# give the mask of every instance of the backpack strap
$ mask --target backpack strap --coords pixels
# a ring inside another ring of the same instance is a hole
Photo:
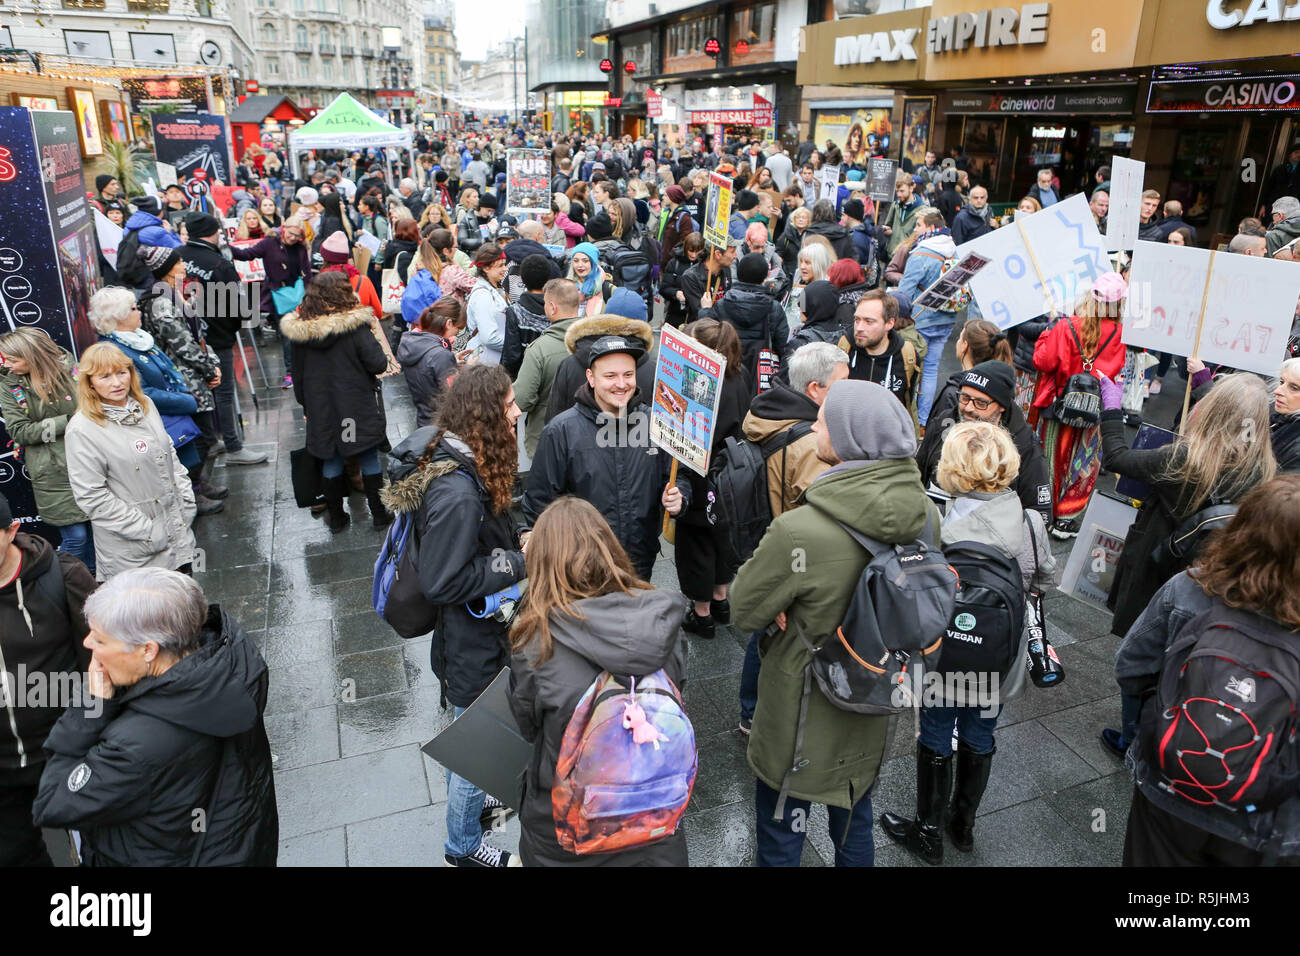
[[[865,535],[838,519],[832,519],[861,546],[869,552],[873,557],[902,546],[883,542]],[[925,510],[925,522],[918,538],[929,548],[933,533],[933,510],[928,507]]]
[[[904,339],[901,353],[904,361],[905,373],[907,377],[908,386],[910,387],[914,376],[919,364],[917,358],[915,347],[909,340]]]

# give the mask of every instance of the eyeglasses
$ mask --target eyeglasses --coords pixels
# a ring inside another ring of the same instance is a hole
[[[959,405],[964,406],[969,405],[980,411],[987,410],[994,402],[990,399],[980,399],[964,394],[960,394],[958,399]]]

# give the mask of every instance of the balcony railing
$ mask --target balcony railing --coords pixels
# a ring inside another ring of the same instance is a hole
[[[320,44],[320,52],[322,56],[327,55],[332,56],[336,54],[337,48],[331,44]]]
[[[303,53],[310,53],[312,48],[308,42],[300,40],[296,40],[294,46],[297,51]]]
[[[353,56],[357,51],[351,46],[344,45],[339,48],[339,53],[343,56]]]
[[[168,13],[170,9],[170,0],[126,0],[126,5],[128,10],[133,12],[154,13]]]

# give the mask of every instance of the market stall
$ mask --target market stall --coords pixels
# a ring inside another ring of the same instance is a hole
[[[289,133],[290,163],[295,178],[299,176],[298,157],[302,150],[325,149],[363,150],[370,147],[398,147],[411,151],[413,139],[411,132],[400,128],[382,119],[344,91],[307,124]],[[389,181],[395,182],[391,154],[387,154]]]

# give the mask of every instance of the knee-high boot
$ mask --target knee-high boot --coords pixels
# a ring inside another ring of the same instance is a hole
[[[917,775],[917,818],[910,819],[890,813],[881,814],[880,825],[888,836],[918,858],[932,866],[943,862],[943,839],[942,828],[952,783],[952,754],[940,755],[918,743],[916,759]]]
[[[341,475],[323,479],[322,486],[327,509],[327,523],[331,531],[335,533],[345,530],[350,520],[350,516],[344,508],[344,502],[348,494],[349,484],[346,475]]]
[[[386,509],[381,500],[379,493],[383,483],[383,476],[379,474],[366,474],[362,476],[364,488],[375,529],[383,529],[394,520],[394,516]]]
[[[973,848],[973,828],[978,807],[988,783],[992,758],[997,748],[986,754],[978,754],[968,749],[964,742],[959,742],[956,760],[956,770],[955,787],[947,830],[954,846],[962,852],[970,852]]]

